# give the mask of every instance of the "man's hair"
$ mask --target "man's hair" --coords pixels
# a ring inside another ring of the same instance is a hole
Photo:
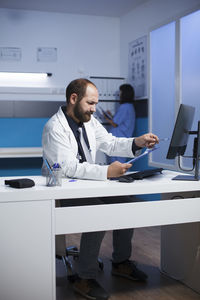
[[[66,89],[66,99],[67,103],[69,103],[70,97],[73,93],[77,94],[78,100],[78,101],[82,101],[81,100],[85,95],[88,84],[90,84],[96,87],[94,83],[87,79],[83,78],[78,78],[80,79],[76,79],[70,82]]]
[[[135,98],[135,92],[133,87],[129,84],[124,84],[120,86],[121,95],[120,96],[120,102],[123,103],[129,102],[133,102]]]

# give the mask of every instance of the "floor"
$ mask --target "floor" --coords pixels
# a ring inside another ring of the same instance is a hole
[[[110,259],[112,252],[112,232],[107,232],[102,244],[100,256],[102,258],[104,265],[103,271],[99,270],[98,280],[111,295],[109,300],[179,300],[200,300],[200,295],[181,283],[168,277],[160,272],[159,268],[160,262],[160,227],[152,227],[148,228],[143,228],[135,229],[133,242],[134,248],[132,258],[133,260],[137,261],[139,268],[148,274],[148,279],[147,283],[134,282],[121,278],[110,275],[111,266]],[[80,300],[84,298],[73,292],[72,283],[68,282],[65,269],[62,261],[56,259],[56,272],[57,270],[56,286],[57,300]],[[79,246],[80,234],[67,236],[67,244]]]

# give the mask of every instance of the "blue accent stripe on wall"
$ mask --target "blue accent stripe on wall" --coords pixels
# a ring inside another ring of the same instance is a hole
[[[41,147],[41,143],[42,135],[43,128],[48,119],[49,118],[0,118],[0,136],[1,134],[0,143],[0,147]]]

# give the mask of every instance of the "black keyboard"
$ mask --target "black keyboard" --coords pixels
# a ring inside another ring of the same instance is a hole
[[[163,169],[164,168],[156,168],[152,169],[149,169],[128,174],[126,175],[124,175],[118,178],[120,182],[133,182],[135,180],[140,180],[147,177],[153,176],[159,174],[161,174]]]

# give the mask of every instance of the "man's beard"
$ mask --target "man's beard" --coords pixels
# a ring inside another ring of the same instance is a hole
[[[75,107],[74,108],[74,114],[75,116],[81,123],[88,122],[91,118],[92,113],[90,112],[84,112],[81,107],[79,103],[80,102],[76,103]]]

